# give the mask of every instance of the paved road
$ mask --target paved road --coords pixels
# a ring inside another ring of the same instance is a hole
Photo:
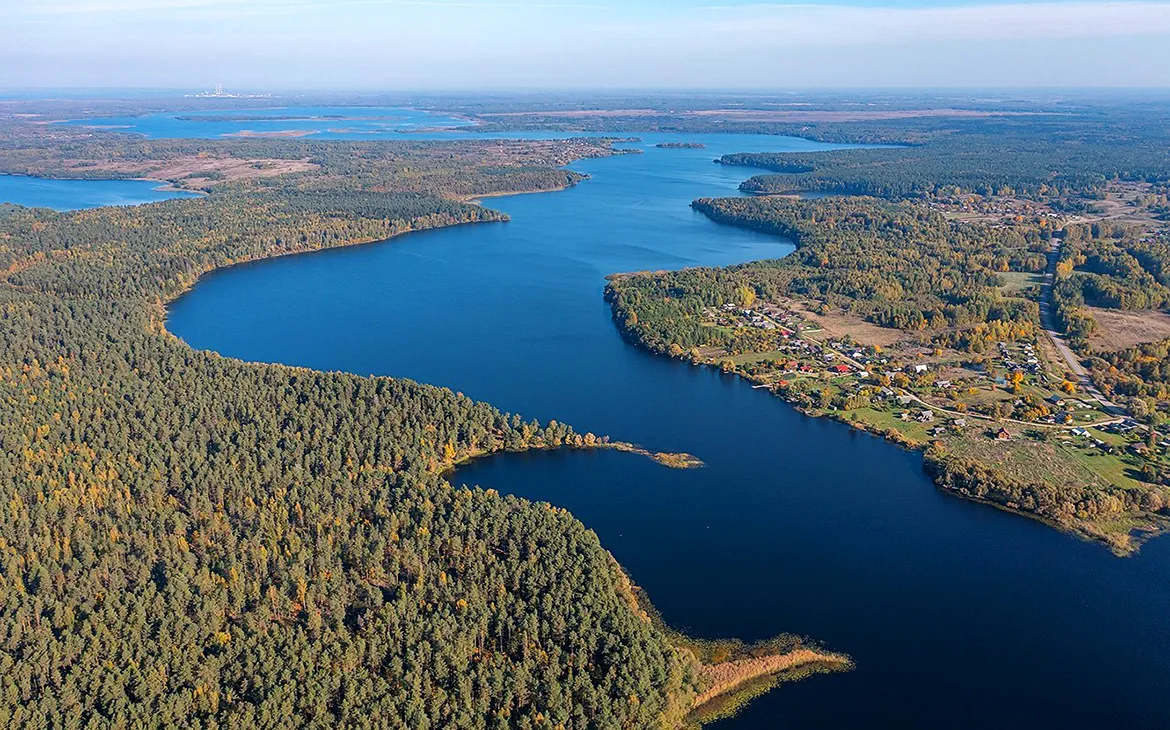
[[[1089,374],[1057,328],[1052,308],[1053,292],[1057,265],[1059,261],[1062,241],[1054,238],[1047,255],[1048,264],[1042,285],[1042,295],[1040,305],[1041,324],[1056,350],[1076,377],[1080,388],[1086,393],[1100,403],[1107,413],[1126,415],[1125,410],[1105,397],[1091,381]]]

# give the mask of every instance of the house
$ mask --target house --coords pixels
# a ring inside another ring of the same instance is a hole
[[[922,374],[928,372],[929,368],[926,364],[917,364],[916,365],[908,366],[906,369],[907,372],[912,372],[918,374]]]
[[[1048,403],[1049,403],[1057,407],[1064,407],[1067,401],[1057,394],[1054,394],[1047,399]]]
[[[929,410],[924,410],[919,413],[918,420],[924,423],[932,422],[934,419],[934,415],[933,411]]]
[[[1089,436],[1089,432],[1085,429],[1079,427],[1071,429],[1071,433],[1077,436],[1084,437]]]
[[[842,364],[838,364],[830,367],[829,370],[832,372],[839,374],[846,374],[850,372],[850,367]]]
[[[997,432],[995,436],[995,440],[1005,441],[1010,440],[1012,437],[1011,433],[1005,428],[1000,428]]]

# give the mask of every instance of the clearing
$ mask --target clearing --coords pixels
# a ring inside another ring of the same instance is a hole
[[[244,179],[268,177],[317,169],[317,165],[305,159],[247,159],[228,157],[203,157],[193,155],[164,160],[104,161],[93,164],[86,161],[65,162],[66,166],[88,171],[99,170],[133,175],[145,178],[171,181],[175,187],[187,189],[199,189],[211,182],[222,182]]]
[[[1091,314],[1098,324],[1098,329],[1090,335],[1089,344],[1095,352],[1108,352],[1126,349],[1141,344],[1170,338],[1170,314],[1156,310],[1142,310],[1128,311],[1091,307],[1087,307]]]
[[[805,319],[820,326],[823,332],[817,334],[817,339],[823,341],[838,339],[849,336],[854,342],[884,348],[888,348],[900,342],[910,339],[905,332],[895,329],[878,326],[859,317],[836,309],[824,314],[818,314],[806,303],[785,299],[781,299],[778,303],[783,307],[787,307]]]

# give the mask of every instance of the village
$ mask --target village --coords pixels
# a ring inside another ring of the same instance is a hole
[[[924,446],[934,442],[968,444],[1036,441],[1068,451],[1097,469],[1122,474],[1170,469],[1170,435],[1153,430],[1129,417],[1105,410],[1094,398],[1080,395],[1075,381],[1039,343],[1030,341],[998,342],[979,358],[911,337],[885,347],[859,343],[852,335],[835,332],[830,318],[809,316],[805,308],[788,303],[756,301],[747,307],[732,303],[703,310],[704,324],[752,334],[736,341],[754,343],[753,351],[732,353],[716,349],[692,353],[692,358],[751,379],[755,388],[769,390],[811,414],[832,416],[864,429],[883,434],[909,446]]]

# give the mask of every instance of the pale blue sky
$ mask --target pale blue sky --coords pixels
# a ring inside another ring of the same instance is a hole
[[[0,0],[0,87],[79,86],[207,87],[219,81],[229,88],[334,89],[697,88],[755,88],[908,86],[1170,86],[1170,1],[1090,0],[1054,2],[1013,1],[841,0],[782,4],[725,0],[219,0]]]

